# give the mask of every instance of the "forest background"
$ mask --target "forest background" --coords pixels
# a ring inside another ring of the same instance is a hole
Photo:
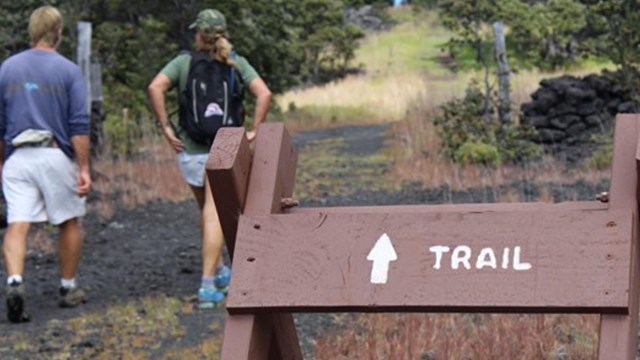
[[[66,28],[61,53],[75,60],[76,36],[76,22],[81,21],[91,22],[93,27],[92,61],[101,64],[108,133],[115,138],[126,136],[133,139],[149,115],[145,89],[150,80],[173,55],[192,46],[194,34],[188,28],[199,10],[209,7],[217,8],[227,15],[231,39],[237,52],[245,56],[264,78],[275,95],[292,89],[324,84],[358,72],[366,71],[364,64],[354,62],[360,41],[368,30],[346,20],[345,10],[373,4],[375,14],[388,26],[394,22],[383,10],[391,4],[387,1],[363,0],[188,1],[50,0],[13,0],[0,4],[0,60],[28,47],[27,21],[31,9],[44,3],[58,6],[65,14]],[[611,62],[621,68],[625,85],[636,88],[638,66],[640,62],[639,33],[634,29],[640,18],[637,0],[412,0],[415,11],[438,10],[443,25],[453,34],[442,47],[458,71],[493,65],[491,23],[503,21],[508,29],[507,44],[509,60],[514,71],[526,69],[556,70],[579,66],[587,61]],[[118,141],[115,151],[129,153],[135,141]],[[278,114],[289,109],[275,106],[273,113]]]

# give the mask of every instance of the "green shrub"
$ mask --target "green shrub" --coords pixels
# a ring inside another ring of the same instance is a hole
[[[440,107],[441,113],[435,117],[434,123],[439,130],[445,150],[450,157],[455,158],[456,151],[464,144],[469,142],[488,143],[494,143],[494,136],[498,125],[491,114],[485,114],[484,107],[484,96],[476,84],[473,84],[467,88],[464,99],[455,98]]]
[[[474,142],[467,142],[457,149],[454,157],[457,162],[463,164],[481,164],[485,165],[496,166],[500,164],[500,153],[497,147],[490,144]]]
[[[592,155],[588,160],[588,165],[596,169],[601,170],[605,170],[611,168],[612,164],[613,156],[613,138],[612,134],[597,134],[599,135],[594,135],[592,139],[601,145],[594,151]]]
[[[472,82],[466,91],[464,98],[454,98],[440,107],[440,112],[434,119],[434,123],[439,132],[445,152],[450,158],[457,162],[494,164],[495,162],[508,161],[515,162],[533,158],[540,156],[542,152],[540,146],[530,141],[535,133],[535,129],[513,125],[503,125],[497,120],[496,101],[492,96],[487,100],[477,82]],[[495,150],[496,154],[492,156],[488,146]]]
[[[125,109],[119,114],[107,114],[104,126],[104,130],[106,142],[109,145],[112,155],[118,157],[122,156],[127,157],[131,156],[135,151],[135,145],[140,136],[136,134],[134,122],[128,117],[129,111]]]
[[[508,161],[515,162],[521,162],[527,160],[541,157],[543,153],[541,145],[530,140],[536,136],[536,131],[533,127],[523,126],[507,125],[509,126],[502,126],[497,133],[496,137],[499,145],[498,146],[502,158]]]

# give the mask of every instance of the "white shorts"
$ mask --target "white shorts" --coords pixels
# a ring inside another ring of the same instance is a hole
[[[23,147],[15,150],[4,164],[2,174],[2,186],[7,205],[7,223],[20,222],[39,222],[48,221],[54,225],[59,225],[68,220],[86,215],[85,198],[77,195],[77,165],[58,148],[40,147]]]
[[[178,154],[179,166],[183,176],[188,184],[195,187],[203,187],[204,185],[206,163],[208,159],[209,154],[190,154],[183,151]]]

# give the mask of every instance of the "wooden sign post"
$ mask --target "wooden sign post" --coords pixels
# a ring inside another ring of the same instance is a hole
[[[640,126],[640,115],[622,115],[617,118],[613,172],[609,203],[591,202],[571,202],[556,204],[525,203],[284,209],[284,200],[292,196],[296,153],[283,124],[262,124],[253,159],[243,129],[223,129],[214,142],[207,167],[228,247],[232,257],[234,273],[228,300],[222,359],[302,359],[291,312],[433,312],[586,313],[601,314],[599,359],[635,359],[638,310],[638,266],[635,152]]]

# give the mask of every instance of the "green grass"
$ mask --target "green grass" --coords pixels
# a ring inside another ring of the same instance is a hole
[[[341,149],[348,146],[349,138],[343,137],[332,137],[308,142],[299,152],[295,196],[302,199],[320,199],[327,195],[348,197],[353,195],[360,189],[366,189],[370,191],[383,190],[393,190],[395,185],[385,174],[388,170],[391,162],[390,154],[386,151],[374,152],[368,155],[357,155],[345,156]],[[384,179],[390,180],[385,183]]]
[[[100,313],[89,313],[78,317],[65,320],[52,320],[43,326],[38,341],[18,331],[0,336],[0,358],[15,356],[25,356],[22,358],[33,358],[34,354],[41,354],[43,349],[48,349],[43,353],[62,359],[76,358],[81,359],[146,359],[150,358],[185,359],[217,358],[221,337],[212,337],[211,344],[207,340],[191,348],[169,349],[163,350],[164,343],[169,340],[186,336],[187,330],[180,323],[179,315],[193,312],[191,304],[185,303],[184,300],[166,296],[149,296],[137,301],[113,305]],[[221,332],[219,328],[211,331]]]
[[[451,34],[437,23],[437,16],[433,13],[415,13],[408,8],[404,9],[392,10],[390,15],[399,23],[389,31],[375,34],[366,38],[361,44],[357,52],[355,63],[365,64],[365,68],[368,73],[379,75],[410,74],[418,74],[444,75],[450,71],[438,61],[438,57],[443,55],[441,49],[449,38]]]
[[[296,128],[300,127],[306,129],[331,127],[337,124],[344,124],[343,119],[352,119],[356,123],[366,119],[372,119],[376,118],[376,114],[371,109],[364,106],[338,106],[310,105],[299,108],[296,108],[295,105],[290,105],[285,120],[288,123],[286,124]]]

